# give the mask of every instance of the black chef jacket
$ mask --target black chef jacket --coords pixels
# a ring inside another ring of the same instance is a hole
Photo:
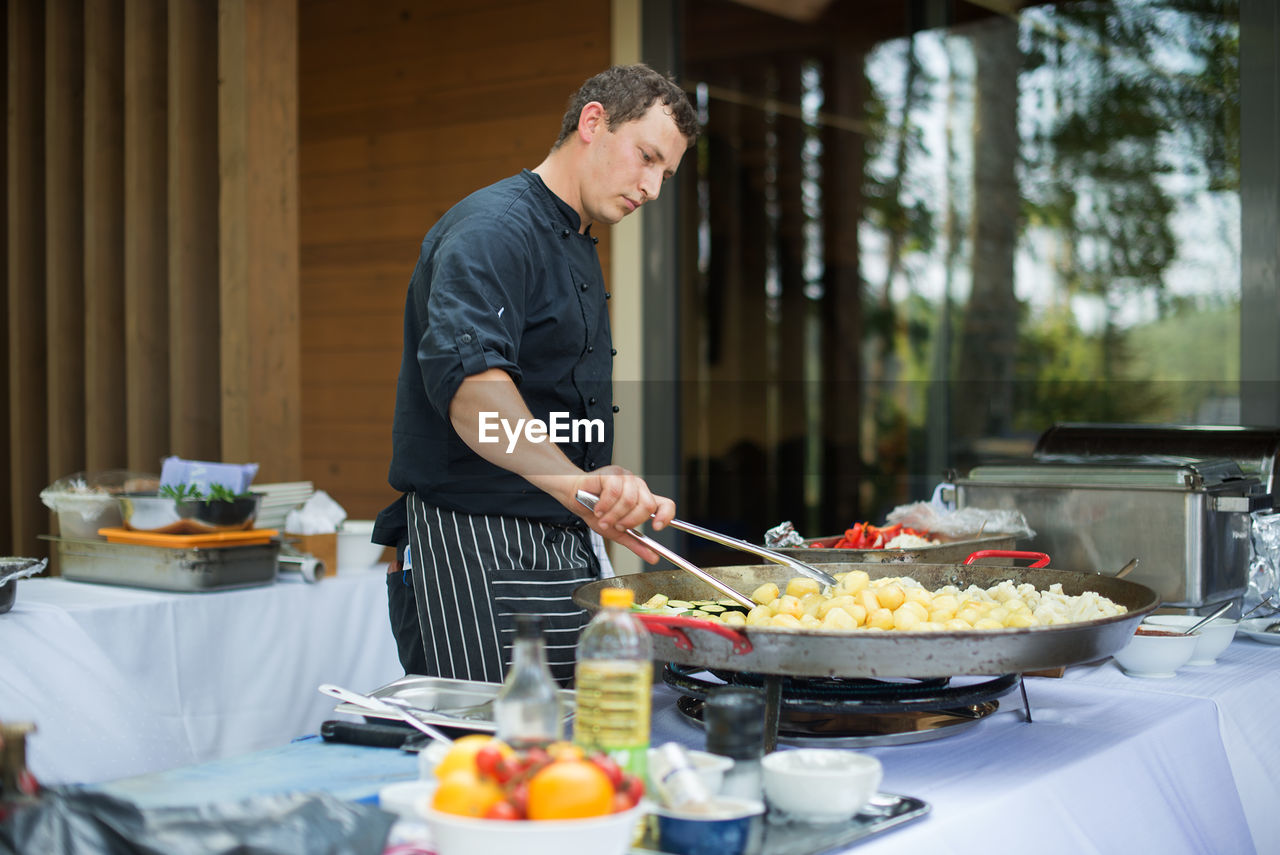
[[[404,314],[404,347],[397,389],[389,483],[400,493],[413,492],[430,505],[471,514],[496,514],[567,524],[579,519],[529,482],[477,456],[456,433],[448,417],[449,404],[465,377],[497,367],[513,378],[533,416],[548,422],[555,412],[563,425],[598,420],[603,435],[584,423],[577,442],[557,442],[569,459],[586,471],[610,463],[613,443],[611,336],[601,269],[592,235],[579,233],[579,215],[549,190],[538,175],[526,170],[474,193],[455,205],[427,234],[409,284]],[[403,521],[403,503],[399,500],[380,515],[374,541],[395,544]],[[507,434],[498,428],[499,449],[507,449]]]

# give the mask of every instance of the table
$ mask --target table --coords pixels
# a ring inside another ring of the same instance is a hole
[[[1080,853],[1084,852],[1273,853],[1280,836],[1280,746],[1273,712],[1280,703],[1280,647],[1238,637],[1212,668],[1185,668],[1171,681],[1128,678],[1111,661],[1069,669],[1064,679],[1033,677],[1026,680],[1033,721],[1027,723],[1017,693],[1002,698],[1000,711],[963,733],[935,742],[864,749],[880,757],[886,772],[882,790],[923,798],[932,808],[926,817],[850,848],[861,855],[900,853]],[[312,737],[285,746],[208,765],[107,783],[103,789],[146,806],[197,802],[212,795],[231,798],[312,786],[360,801],[371,799],[382,785],[416,777],[416,762],[403,751],[326,744]],[[662,685],[654,689],[653,744],[671,740],[701,748],[705,735],[677,712],[674,691]]]
[[[286,743],[301,734],[314,733],[332,713],[334,702],[315,690],[326,681],[367,692],[403,675],[388,622],[384,572],[378,568],[324,578],[316,584],[303,583],[297,574],[283,574],[275,584],[227,591],[174,593],[42,578],[20,580],[14,609],[0,618],[0,721],[33,721],[39,729],[27,739],[29,769],[44,783],[92,783],[207,762]]]

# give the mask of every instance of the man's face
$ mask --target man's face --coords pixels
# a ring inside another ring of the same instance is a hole
[[[612,131],[607,131],[607,123],[602,120],[600,132],[595,135],[589,154],[587,169],[582,183],[581,198],[586,222],[616,223],[643,204],[657,198],[664,181],[673,175],[687,147],[687,140],[679,131],[667,108],[658,101],[641,118],[624,123]]]

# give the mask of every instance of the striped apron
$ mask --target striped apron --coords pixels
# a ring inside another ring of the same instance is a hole
[[[407,497],[412,576],[428,676],[501,683],[511,662],[516,613],[542,615],[547,658],[553,677],[564,687],[572,684],[577,640],[590,615],[571,601],[573,590],[600,577],[600,566],[589,540],[590,531],[586,526],[568,527],[509,517],[465,514],[427,505],[410,492]]]

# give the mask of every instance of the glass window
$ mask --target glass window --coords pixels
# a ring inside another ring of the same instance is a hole
[[[1231,424],[1239,420],[1241,255],[1239,171],[1239,14],[1236,0],[1121,0],[1030,5],[1010,16],[967,3],[739,3],[702,0],[683,5],[683,83],[696,94],[707,128],[683,169],[681,332],[682,512],[758,542],[765,529],[787,518],[808,536],[837,533],[860,518],[878,521],[895,505],[927,497],[946,470],[1028,452],[1039,433],[1059,421]],[[944,20],[912,19],[910,9],[938,8]]]

